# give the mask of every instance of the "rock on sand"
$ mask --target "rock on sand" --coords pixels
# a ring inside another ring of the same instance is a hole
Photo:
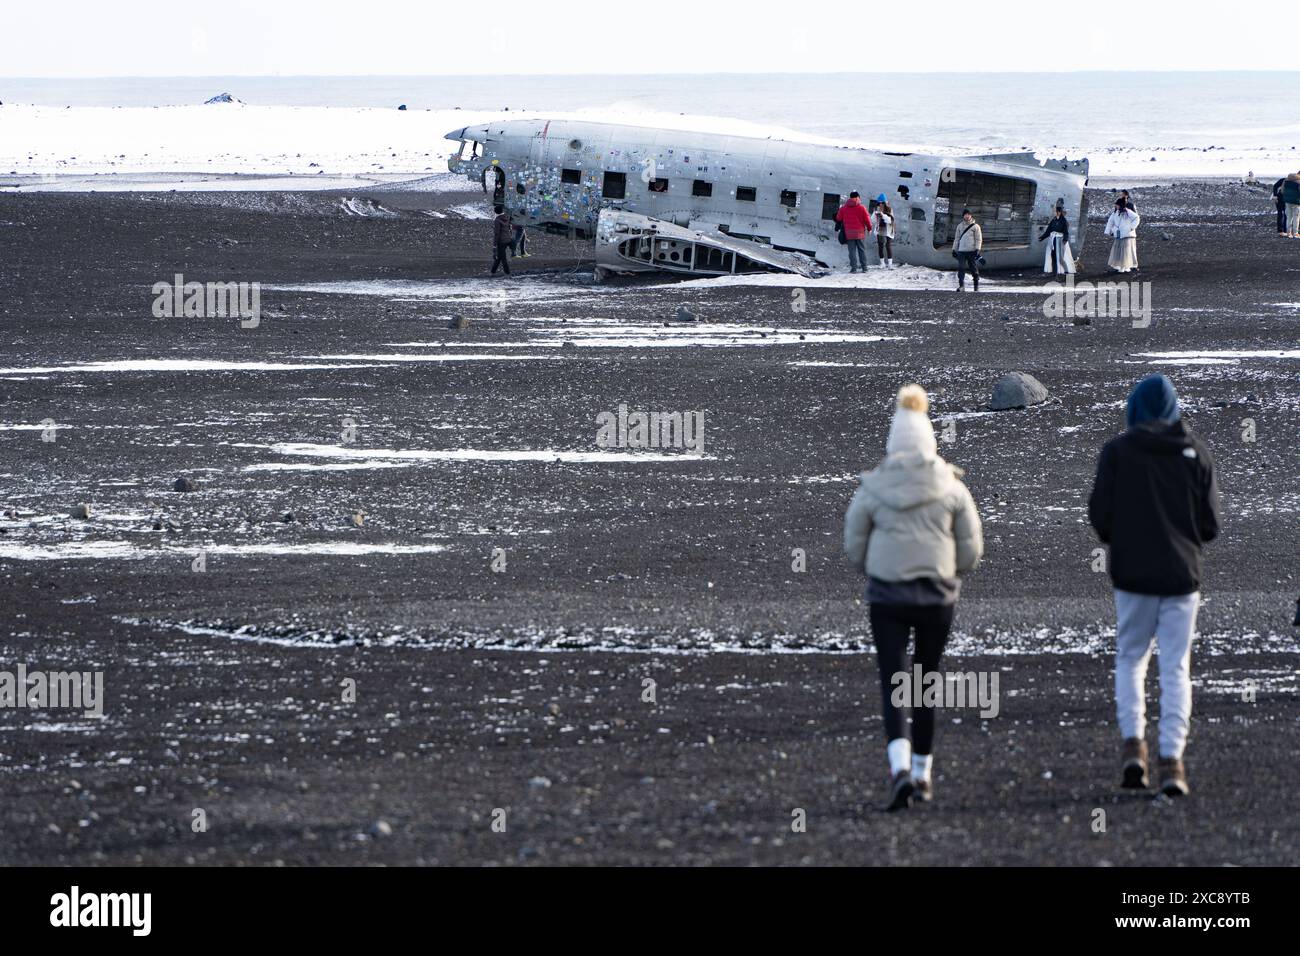
[[[1034,377],[1023,372],[1013,371],[1005,374],[994,384],[990,408],[995,411],[1002,410],[1018,409],[1046,402],[1050,396],[1046,388]]]

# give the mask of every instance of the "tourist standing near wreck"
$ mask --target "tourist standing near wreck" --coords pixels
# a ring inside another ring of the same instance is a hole
[[[867,209],[861,202],[859,193],[853,190],[846,204],[842,206],[836,215],[836,221],[842,225],[848,250],[851,273],[866,272],[865,237],[871,230],[871,218]]]
[[[1123,788],[1145,788],[1148,784],[1148,751],[1145,736],[1145,678],[1153,641],[1158,645],[1160,692],[1159,749],[1159,789],[1171,798],[1189,793],[1183,758],[1191,714],[1190,655],[1200,597],[1203,545],[1216,537],[1219,530],[1219,497],[1213,461],[1207,447],[1182,423],[1176,390],[1168,378],[1157,373],[1140,380],[1127,398],[1126,431],[1103,446],[1089,503],[1089,518],[1101,541],[1109,546],[1109,564],[1117,615],[1115,689],[1118,724],[1123,739],[1121,765]]]
[[[1053,218],[1039,237],[1039,241],[1050,240],[1045,253],[1044,272],[1056,275],[1073,274],[1076,270],[1069,244],[1069,227],[1065,211],[1062,207],[1057,207]]]
[[[1105,235],[1113,237],[1112,247],[1108,260],[1111,271],[1121,273],[1138,271],[1138,262],[1136,238],[1136,230],[1141,221],[1140,217],[1134,209],[1130,208],[1125,198],[1121,197],[1115,201],[1115,208],[1108,218],[1104,231]]]
[[[875,226],[878,249],[878,257],[882,265],[887,268],[893,268],[892,251],[892,243],[895,233],[895,228],[892,208],[884,199],[882,194],[874,214]]]
[[[972,277],[974,291],[978,292],[980,277],[979,270],[982,247],[982,229],[969,209],[964,209],[955,234],[953,244],[953,254],[957,261],[957,291],[963,291],[965,287],[965,277],[968,271]]]
[[[905,662],[911,630],[917,633],[913,661],[923,674],[936,672],[949,634],[960,589],[959,575],[975,569],[983,553],[981,522],[972,497],[960,479],[961,471],[938,457],[936,437],[928,415],[929,399],[920,385],[910,384],[900,389],[886,444],[886,456],[876,468],[861,475],[860,484],[847,509],[843,534],[844,551],[853,565],[867,576],[866,596],[879,667],[889,768],[888,811],[907,807],[914,796],[925,802],[933,797],[932,770],[935,711],[923,704],[913,683],[912,738],[908,738],[904,709],[894,703],[895,675],[910,674]]]
[[[1285,178],[1281,190],[1281,197],[1286,209],[1285,222],[1285,235],[1289,238],[1300,238],[1300,173],[1292,173]]]

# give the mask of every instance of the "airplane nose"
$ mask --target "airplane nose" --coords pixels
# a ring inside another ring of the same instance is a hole
[[[460,140],[464,138],[464,134],[467,127],[464,127],[445,134],[444,138],[450,140]]]

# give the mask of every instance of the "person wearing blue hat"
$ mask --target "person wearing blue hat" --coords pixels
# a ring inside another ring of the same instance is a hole
[[[1109,547],[1109,573],[1113,584],[1117,616],[1115,680],[1117,718],[1123,741],[1121,760],[1122,787],[1145,788],[1148,784],[1148,752],[1145,737],[1145,677],[1154,641],[1159,651],[1160,708],[1159,735],[1159,789],[1169,797],[1185,796],[1189,791],[1183,759],[1191,713],[1190,655],[1200,597],[1203,546],[1217,536],[1220,527],[1219,492],[1210,449],[1185,426],[1174,385],[1165,375],[1153,374],[1136,383],[1126,402],[1126,431],[1103,446],[1089,503],[1089,519],[1101,541]]]
[[[895,223],[892,209],[882,194],[873,213],[875,223],[878,249],[878,257],[882,266],[891,270],[894,266],[892,256],[892,243],[895,233]]]

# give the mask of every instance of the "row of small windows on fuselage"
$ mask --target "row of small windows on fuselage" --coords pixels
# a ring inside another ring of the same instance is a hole
[[[626,197],[627,173],[606,171],[603,178],[602,193],[605,199],[622,199]],[[840,194],[823,194],[822,219],[833,219],[840,206]],[[695,178],[692,184],[692,196],[705,198],[712,197],[713,183]],[[737,186],[735,198],[739,201],[757,202],[757,187],[747,186]],[[665,178],[654,178],[646,181],[648,191],[654,193],[667,193],[670,181]],[[577,185],[581,183],[581,170],[564,168],[561,172],[561,183]],[[797,206],[798,192],[791,190],[781,190],[779,200],[780,204],[793,209]]]

